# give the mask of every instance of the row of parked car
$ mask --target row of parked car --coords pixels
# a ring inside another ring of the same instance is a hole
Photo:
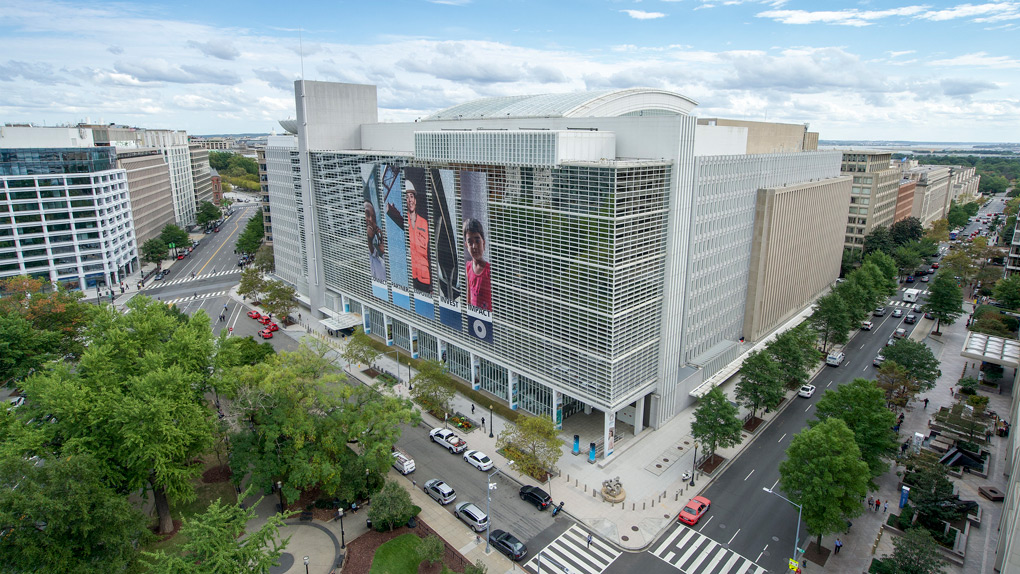
[[[269,315],[263,315],[259,312],[251,309],[247,314],[249,317],[254,319],[266,327],[258,332],[258,333],[261,338],[266,339],[273,338],[273,333],[279,330],[278,325],[273,321]]]

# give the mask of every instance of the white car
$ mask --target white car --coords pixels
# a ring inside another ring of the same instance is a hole
[[[845,358],[845,354],[841,352],[837,352],[839,353],[829,354],[826,359],[826,363],[828,366],[839,367]]]
[[[799,397],[809,398],[812,396],[816,388],[814,385],[803,385],[800,389],[798,393]]]
[[[892,317],[897,318],[902,317],[903,313],[904,312],[900,309],[895,309],[892,314]]]
[[[474,450],[469,450],[463,455],[464,460],[476,468],[482,471],[489,471],[493,466],[493,462],[487,455],[480,451]]]
[[[861,325],[861,329],[864,330],[868,330],[870,331],[873,327],[873,323],[870,321],[862,321]]]

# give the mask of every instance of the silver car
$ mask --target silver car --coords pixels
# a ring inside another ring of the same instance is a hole
[[[488,526],[489,520],[488,516],[472,503],[468,502],[460,503],[456,508],[453,515],[466,523],[470,528],[476,532],[483,532]]]
[[[441,480],[437,479],[431,479],[423,484],[423,490],[432,498],[442,505],[448,504],[452,502],[456,499],[456,493],[448,484]]]

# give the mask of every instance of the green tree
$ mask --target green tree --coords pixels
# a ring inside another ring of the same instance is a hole
[[[60,343],[60,333],[36,330],[28,320],[14,313],[0,313],[0,385],[5,385],[15,380],[23,378],[41,367],[47,362],[58,357],[56,351]]]
[[[867,463],[863,461],[853,433],[840,418],[829,418],[797,434],[786,451],[787,458],[779,464],[781,488],[793,502],[802,506],[802,517],[809,533],[818,537],[816,542],[820,547],[822,535],[845,531],[847,520],[864,512],[860,502],[867,494],[870,473]]]
[[[275,264],[274,251],[272,245],[264,244],[257,249],[253,265],[253,266],[264,273],[271,273],[275,271]]]
[[[1015,336],[1015,331],[1011,329],[1006,325],[1001,316],[991,313],[986,313],[974,321],[970,326],[970,331],[1006,338],[1011,338]]]
[[[916,383],[919,391],[925,392],[933,388],[938,379],[942,374],[939,368],[940,363],[931,350],[926,344],[908,339],[900,339],[893,345],[886,348],[883,352],[887,362],[892,361],[904,367],[908,376]]]
[[[877,252],[882,252],[891,254],[896,245],[889,232],[889,229],[883,226],[877,226],[864,237],[864,251],[865,255]]]
[[[161,264],[162,261],[168,257],[168,248],[166,243],[159,237],[155,237],[147,240],[141,247],[141,257],[143,261],[150,263]]]
[[[952,278],[939,273],[931,283],[929,289],[927,302],[923,307],[924,311],[932,314],[937,320],[935,333],[939,333],[942,322],[951,325],[963,312],[962,307],[963,299],[961,289]]]
[[[705,447],[713,458],[718,447],[728,448],[737,444],[741,438],[742,423],[738,417],[738,408],[730,403],[720,389],[716,387],[703,396],[700,400],[694,414],[694,420],[691,427],[691,435]]]
[[[775,362],[779,364],[782,379],[786,388],[794,389],[804,384],[807,380],[808,374],[807,369],[818,362],[818,354],[814,347],[814,334],[804,323],[795,328],[784,332],[767,346],[767,351]]]
[[[959,277],[965,282],[970,282],[971,278],[975,275],[977,269],[971,257],[963,250],[958,249],[951,252],[943,258],[939,271],[936,276],[946,275],[951,278],[954,277]]]
[[[257,269],[253,267],[247,267],[242,270],[237,290],[243,297],[249,297],[254,301],[258,301],[260,293],[265,293],[267,288],[267,282],[261,272]]]
[[[848,339],[848,334],[852,327],[852,319],[846,301],[837,294],[831,293],[820,298],[816,302],[816,308],[809,321],[823,341],[822,350],[827,352],[830,343],[839,344],[845,343]]]
[[[441,418],[444,414],[450,411],[449,402],[455,393],[452,381],[446,372],[442,363],[434,360],[426,360],[420,364],[417,372],[410,382],[413,387],[410,394],[414,400],[436,416]]]
[[[769,407],[776,405],[784,396],[784,376],[780,365],[766,349],[762,351],[752,351],[745,360],[740,370],[740,379],[736,385],[735,396],[739,403],[752,411],[752,416],[756,416],[758,408],[762,406]]]
[[[1001,242],[1005,245],[1011,245],[1014,234],[1017,221],[1017,215],[1012,215],[1007,218],[1001,232]],[[1020,193],[1020,187],[1015,189]]]
[[[979,183],[979,192],[985,194],[996,194],[1003,193],[1009,185],[1008,179],[1000,175],[994,175],[992,176],[983,176]]]
[[[920,220],[915,217],[908,217],[892,224],[889,229],[890,236],[897,245],[901,245],[920,240],[924,234],[924,230]]]
[[[912,274],[915,269],[919,266],[922,260],[920,253],[913,247],[909,245],[900,245],[894,250],[893,255],[901,274],[906,275]]]
[[[417,548],[417,554],[422,563],[429,565],[442,561],[445,550],[445,545],[442,539],[434,534],[431,534],[421,539]]]
[[[994,291],[994,296],[1001,305],[1009,309],[1016,309],[1020,308],[1020,275],[1011,275],[1000,280],[995,284]]]
[[[271,568],[277,565],[280,557],[290,541],[290,536],[279,541],[279,528],[284,525],[284,516],[278,513],[270,516],[256,531],[246,532],[246,525],[257,517],[256,510],[262,499],[246,508],[241,502],[252,492],[250,486],[239,501],[232,504],[225,504],[219,499],[210,504],[204,512],[183,520],[181,531],[183,541],[179,544],[175,553],[168,553],[164,550],[145,554],[150,561],[150,573],[155,574],[178,574],[237,573],[268,574]]]
[[[933,222],[931,226],[925,234],[925,237],[936,243],[945,242],[949,240],[949,222],[945,219],[940,219]]]
[[[856,324],[863,320],[869,315],[875,307],[871,293],[859,280],[851,281],[848,280],[836,285],[831,291],[844,300],[851,324]],[[852,275],[855,280],[860,274],[855,271]]]
[[[159,237],[168,248],[172,245],[177,249],[185,248],[190,245],[189,236],[185,230],[173,224],[167,224],[162,230]]]
[[[219,208],[209,201],[203,201],[199,203],[196,216],[196,223],[201,226],[220,219],[222,215],[222,213]]]
[[[84,343],[87,339],[86,332],[98,310],[95,306],[85,303],[80,292],[67,291],[62,287],[55,290],[49,289],[51,285],[38,279],[20,276],[0,280],[0,313],[10,313],[15,314],[29,321],[37,332],[48,332],[59,334],[59,340],[52,351],[61,356],[79,357],[84,349]],[[41,333],[39,337],[48,337]]]
[[[932,457],[919,456],[914,459],[915,472],[909,477],[911,488],[908,498],[913,502],[918,514],[918,522],[927,528],[942,530],[942,521],[954,521],[957,511],[952,502],[956,497],[952,483],[948,477],[948,468]]]
[[[533,476],[542,476],[554,466],[560,455],[563,443],[552,419],[547,416],[522,416],[513,424],[507,424],[497,437],[497,448],[502,449],[510,447],[522,456],[514,459],[516,469],[521,472]]]
[[[863,249],[856,249],[852,247],[844,247],[842,256],[840,276],[845,277],[854,269],[859,265],[862,259],[863,253]]]
[[[885,394],[887,405],[891,407],[905,408],[907,404],[919,391],[919,387],[914,379],[910,377],[905,368],[894,361],[886,361],[879,368],[875,383],[880,390]]]
[[[192,479],[202,468],[192,463],[194,458],[207,450],[212,442],[212,421],[199,391],[209,373],[212,351],[212,338],[209,319],[202,311],[183,321],[166,306],[144,297],[136,297],[127,303],[131,312],[123,315],[107,307],[97,314],[94,326],[89,331],[90,345],[74,368],[64,364],[25,380],[24,392],[40,411],[54,415],[54,422],[39,427],[38,433],[46,438],[47,457],[87,452],[94,454],[109,484],[123,494],[146,488],[153,496],[161,534],[172,530],[169,499],[186,502],[195,498]]]
[[[145,517],[125,496],[110,489],[95,459],[86,454],[38,459],[29,459],[16,456],[0,458],[0,480],[5,486],[0,489],[0,521],[3,531],[0,541],[0,552],[7,566],[0,569],[7,572],[63,572],[67,573],[120,572],[136,561],[135,543],[146,538]]]
[[[249,219],[244,229],[239,236],[237,242],[237,248],[239,252],[246,253],[256,253],[264,239],[264,228],[263,215],[260,209],[254,216]]]
[[[896,423],[895,415],[885,407],[884,393],[871,381],[858,377],[851,382],[840,386],[835,390],[828,390],[815,405],[815,412],[817,419],[809,424],[814,425],[829,418],[840,418],[854,434],[855,442],[860,450],[862,460],[867,463],[872,481],[888,469],[885,459],[895,449],[895,434],[891,429]],[[871,489],[877,489],[876,485],[872,482]]]
[[[884,277],[886,286],[886,294],[889,295],[895,292],[898,287],[896,279],[897,277],[897,269],[895,260],[891,256],[884,252],[876,252],[866,256],[864,264],[873,263],[880,272],[880,276],[875,276],[876,282],[880,277]],[[879,285],[880,281],[875,284]]]
[[[885,560],[895,574],[945,574],[944,564],[939,545],[928,530],[918,527],[906,529],[903,536],[893,538],[894,551],[892,555]]]
[[[951,207],[947,215],[947,221],[952,228],[959,228],[965,226],[969,221],[970,215],[960,206],[954,203]]]
[[[231,466],[235,480],[251,472],[251,483],[267,489],[278,481],[282,482],[285,500],[296,501],[302,489],[318,486],[326,496],[348,501],[369,495],[382,486],[383,479],[392,463],[391,449],[399,437],[402,423],[417,424],[418,418],[409,401],[379,393],[367,386],[347,384],[343,375],[328,355],[328,347],[302,343],[297,351],[279,353],[256,365],[237,367],[229,372],[237,380],[229,385],[236,389],[230,405],[230,416],[247,422],[233,436]],[[358,444],[357,452],[348,445]]]
[[[487,574],[487,567],[484,562],[480,560],[476,560],[475,564],[467,564],[464,569],[464,574]]]
[[[409,494],[405,489],[395,482],[387,480],[381,490],[372,497],[372,503],[368,509],[368,516],[372,523],[378,528],[386,527],[390,530],[407,522],[412,516],[414,512],[414,507]]]
[[[371,337],[364,332],[363,328],[359,326],[355,328],[354,332],[351,336],[347,338],[346,344],[341,356],[344,359],[351,365],[358,365],[362,364],[369,365],[373,364],[381,353],[373,347]]]
[[[262,290],[265,294],[261,301],[265,309],[275,316],[283,318],[288,316],[295,307],[296,303],[296,289],[292,286],[278,280],[270,280],[265,282]]]

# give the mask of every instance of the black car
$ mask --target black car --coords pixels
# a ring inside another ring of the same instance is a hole
[[[912,314],[908,314],[904,319],[904,323],[908,324],[912,324],[916,323],[917,318],[916,316]]]
[[[489,541],[494,547],[513,561],[518,561],[524,558],[527,554],[527,549],[525,545],[512,535],[502,530],[497,529],[492,531],[489,537]]]
[[[924,313],[924,318],[929,319],[935,319],[935,317],[932,313],[928,312]]]
[[[544,510],[552,504],[552,500],[549,494],[540,488],[535,486],[525,485],[520,490],[520,495],[521,499],[535,505],[538,510]]]

